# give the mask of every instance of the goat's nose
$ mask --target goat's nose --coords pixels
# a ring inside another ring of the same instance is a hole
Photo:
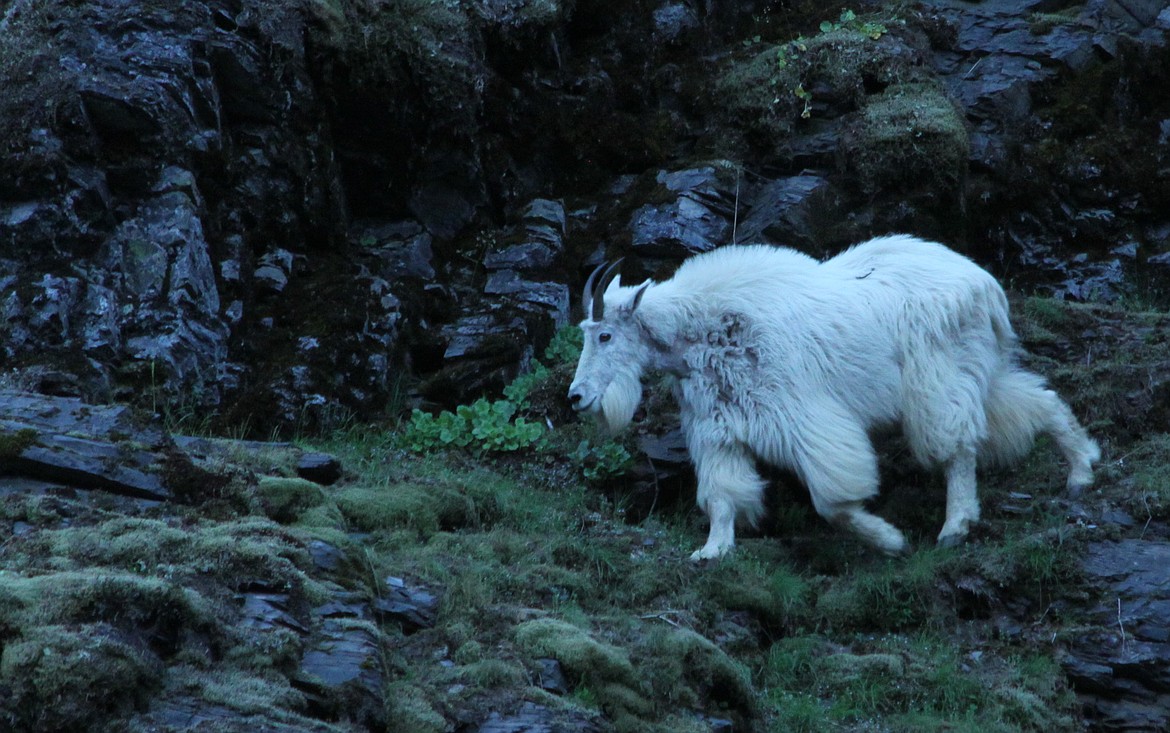
[[[583,397],[580,391],[576,390],[571,390],[568,395],[570,402],[574,405],[578,405]]]

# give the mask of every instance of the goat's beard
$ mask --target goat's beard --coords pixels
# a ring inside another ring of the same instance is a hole
[[[600,425],[611,435],[615,435],[625,428],[632,420],[635,412],[640,403],[642,395],[641,383],[637,378],[633,378],[623,375],[618,375],[610,383],[600,399],[601,407],[596,417]]]

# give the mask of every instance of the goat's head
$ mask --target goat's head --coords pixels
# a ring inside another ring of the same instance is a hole
[[[618,432],[630,422],[641,399],[641,375],[651,356],[651,347],[645,336],[645,331],[635,314],[648,287],[649,281],[637,287],[622,287],[618,271],[620,259],[612,264],[598,266],[586,282],[583,298],[586,317],[580,324],[584,335],[583,349],[569,395],[574,410],[591,414],[612,433]]]

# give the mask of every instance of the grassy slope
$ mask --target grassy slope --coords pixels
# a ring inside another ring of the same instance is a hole
[[[734,557],[711,567],[693,567],[685,557],[704,537],[705,523],[686,498],[665,504],[638,524],[626,521],[621,480],[603,492],[582,485],[560,465],[512,462],[494,464],[450,454],[415,461],[374,444],[344,441],[331,447],[350,454],[361,475],[338,497],[348,520],[371,532],[371,560],[445,589],[440,626],[410,640],[437,655],[448,649],[455,667],[410,668],[416,687],[435,710],[449,716],[522,698],[548,700],[531,686],[535,657],[555,656],[566,669],[573,691],[556,703],[602,711],[618,730],[707,730],[702,715],[733,719],[738,729],[823,730],[827,721],[841,730],[1070,730],[1078,728],[1075,701],[1056,662],[1063,628],[1077,625],[1069,601],[1076,600],[1077,546],[1114,531],[1070,519],[1060,496],[1065,471],[1047,441],[1021,466],[983,477],[984,525],[969,545],[952,551],[931,546],[943,512],[940,480],[907,467],[893,442],[887,451],[881,513],[908,530],[919,548],[909,559],[880,558],[819,521],[798,488],[779,488],[784,497],[764,535],[746,538]],[[1168,455],[1166,435],[1143,434],[1142,417],[1116,397],[1140,388],[1142,371],[1166,359],[1165,316],[1031,299],[1016,305],[1034,366],[1052,377],[1112,454],[1127,453],[1125,466],[1107,459],[1099,488],[1086,501],[1091,507],[1120,506],[1139,516],[1165,517],[1168,501],[1160,478]],[[1093,334],[1110,337],[1106,345],[1092,342]]]
[[[1081,543],[1124,531],[1073,518],[1059,497],[1064,471],[1054,450],[1044,442],[1021,467],[983,477],[984,522],[969,545],[950,551],[932,547],[944,511],[940,480],[910,468],[893,440],[883,453],[885,490],[876,510],[909,532],[917,550],[905,559],[880,558],[815,517],[801,488],[777,482],[779,500],[765,529],[745,537],[733,558],[700,568],[686,559],[704,538],[705,523],[687,494],[661,497],[651,512],[636,511],[628,479],[590,486],[569,456],[586,429],[570,423],[552,433],[545,448],[491,459],[463,450],[420,456],[399,448],[397,435],[357,428],[323,443],[350,469],[342,484],[324,489],[287,477],[288,461],[280,456],[236,456],[212,467],[229,479],[202,505],[134,510],[79,502],[67,494],[4,496],[0,515],[22,529],[0,546],[0,718],[28,730],[141,729],[151,701],[166,697],[244,715],[256,730],[262,723],[300,730],[353,730],[347,721],[315,722],[310,701],[294,682],[303,643],[293,631],[262,631],[239,624],[238,590],[246,586],[288,593],[290,613],[321,603],[339,585],[372,599],[391,575],[440,596],[437,624],[408,634],[392,622],[366,630],[382,649],[375,663],[384,681],[381,709],[365,716],[398,731],[439,731],[532,701],[618,731],[707,731],[713,718],[733,721],[736,730],[1058,731],[1079,729],[1076,703],[1056,662],[1065,632],[1078,628],[1077,549]],[[1051,376],[1107,449],[1099,487],[1083,501],[1091,518],[1107,508],[1124,508],[1141,523],[1170,515],[1165,475],[1170,444],[1156,399],[1143,400],[1167,360],[1166,316],[1036,300],[1017,303],[1021,329],[1037,369]],[[350,560],[328,577],[314,567],[306,548],[315,537],[345,550]],[[557,659],[568,689],[544,691],[542,659]],[[567,369],[554,367],[531,401],[562,393]],[[208,730],[244,730],[226,723]]]

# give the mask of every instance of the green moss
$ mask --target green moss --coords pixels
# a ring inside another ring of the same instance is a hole
[[[133,628],[141,625],[157,627],[163,633],[185,628],[214,628],[216,608],[197,593],[167,580],[144,577],[126,572],[85,570],[28,576],[6,572],[0,593],[0,621],[9,627],[30,628],[38,624],[61,624],[75,622],[107,622]]]
[[[763,674],[772,699],[783,711],[780,730],[822,730],[826,724],[858,724],[880,715],[890,729],[911,731],[946,730],[1070,730],[1069,699],[1058,690],[1064,688],[1051,673],[1053,668],[1031,660],[1014,662],[1011,668],[980,667],[978,663],[963,659],[953,643],[929,635],[861,637],[846,649],[820,637],[803,637],[780,640],[771,647]],[[821,728],[813,725],[819,716]]]
[[[646,656],[654,661],[648,668],[650,683],[657,699],[665,701],[668,708],[725,710],[734,711],[744,721],[753,717],[756,706],[756,697],[748,670],[736,662],[714,643],[691,630],[680,628],[664,628],[651,632]]]
[[[446,720],[436,710],[425,691],[414,685],[404,682],[389,685],[386,696],[387,714],[387,732],[392,733],[444,733],[447,729]]]
[[[932,83],[894,84],[881,94],[870,97],[860,111],[852,134],[844,142],[847,163],[858,175],[862,188],[871,192],[899,185],[919,185],[926,180],[953,191],[965,179],[969,152],[969,138],[965,123],[953,100],[939,87]]]
[[[729,121],[746,132],[751,143],[768,150],[774,150],[790,132],[799,115],[799,100],[793,92],[800,83],[800,75],[795,68],[790,68],[784,60],[788,53],[786,43],[766,47],[745,60],[734,62],[716,82],[716,96]]]
[[[559,661],[575,686],[583,686],[592,691],[601,707],[620,724],[621,718],[640,718],[650,714],[651,707],[640,688],[639,678],[625,650],[597,639],[584,630],[565,622],[552,619],[540,619],[523,623],[516,628],[515,639],[520,649],[533,658],[550,657]]]
[[[326,498],[319,484],[303,479],[265,476],[260,479],[256,491],[265,513],[276,521],[287,524],[298,520],[305,511],[317,507],[323,503]]]
[[[810,38],[801,37],[785,43],[766,45],[745,58],[736,60],[715,80],[716,98],[729,127],[744,131],[749,143],[768,151],[782,153],[789,135],[801,119],[812,116],[813,89],[848,107],[863,105],[869,88],[914,82],[925,74],[913,65],[901,44],[876,42],[885,32],[884,26],[854,18],[848,23],[826,23],[822,32]]]
[[[699,579],[704,595],[711,598],[728,610],[747,611],[755,615],[767,626],[777,629],[791,629],[807,620],[811,615],[813,593],[810,583],[785,565],[762,561],[748,556],[731,558],[720,565],[719,572],[706,575]]]
[[[15,729],[30,731],[90,730],[109,716],[126,714],[145,701],[158,687],[161,678],[162,664],[154,655],[103,624],[87,624],[79,626],[39,626],[28,629],[18,638],[6,643],[0,656],[0,686],[7,690],[0,704],[0,715]]]
[[[469,682],[481,688],[514,687],[522,686],[526,680],[527,676],[524,669],[516,663],[500,659],[483,659],[463,667],[462,674]]]
[[[169,676],[174,679],[167,681],[171,686],[182,687],[190,691],[198,691],[200,698],[210,704],[219,705],[245,715],[279,715],[280,709],[296,709],[304,706],[305,700],[303,694],[293,688],[286,678],[273,675],[259,676],[234,670],[225,670],[217,674],[210,674],[206,671],[182,665],[171,668]]]
[[[5,431],[0,434],[0,466],[6,460],[20,456],[23,452],[36,443],[39,434],[36,430],[27,428],[14,431]]]
[[[227,522],[204,521],[183,526],[158,520],[130,518],[112,520],[96,526],[42,531],[23,547],[31,565],[42,565],[60,571],[74,571],[93,566],[119,572],[129,570],[141,576],[156,576],[191,582],[211,577],[231,588],[258,581],[307,592],[315,586],[304,573],[313,565],[303,537],[265,518],[251,517]]]
[[[1158,519],[1170,518],[1170,434],[1162,433],[1145,437],[1126,455],[1126,461],[1132,468],[1132,483],[1135,490],[1128,498],[1127,502],[1131,509],[1140,516]]]

